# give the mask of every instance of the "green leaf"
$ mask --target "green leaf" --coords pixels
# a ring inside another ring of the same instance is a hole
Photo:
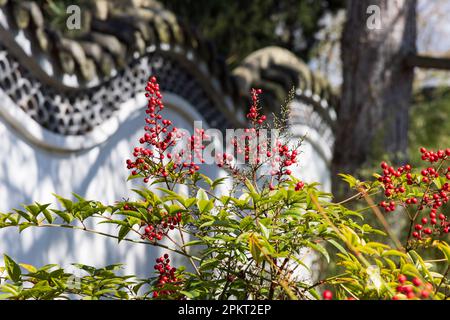
[[[79,195],[74,192],[72,192],[72,195],[80,202],[86,202],[86,199]]]
[[[20,293],[20,286],[18,286],[7,283],[7,284],[2,285],[0,288],[2,292],[9,292],[10,294],[9,296],[14,296],[15,297],[19,295]],[[5,296],[8,296],[8,295],[9,294],[5,294]]]
[[[48,223],[52,224],[54,220],[53,215],[48,211],[50,210],[44,209],[42,212],[48,222]]]
[[[209,259],[202,262],[200,267],[202,271],[208,270],[212,270],[216,268],[220,263],[222,261],[215,259]]]
[[[268,229],[265,225],[260,222],[258,222],[258,224],[261,230],[262,234],[265,237],[263,238],[269,239],[270,235],[270,233]]]
[[[26,210],[32,214],[32,215],[36,217],[40,212],[40,210],[38,206],[34,204],[30,205],[28,205],[24,206]]]
[[[315,288],[313,288],[308,291],[316,300],[322,300],[322,298]]]
[[[245,184],[248,190],[250,195],[254,201],[258,201],[259,200],[261,196],[259,194],[256,190],[252,183],[247,179],[245,180]]]
[[[8,273],[8,275],[13,282],[17,282],[20,281],[21,274],[21,270],[19,265],[13,260],[8,256],[5,253],[4,255],[4,261],[7,273]]]
[[[408,256],[404,253],[397,250],[391,249],[393,250],[388,250],[383,252],[382,254],[383,258],[385,256],[396,256],[401,257],[407,259],[408,259]]]
[[[415,267],[414,265],[407,263],[409,264],[404,264],[401,269],[401,272],[408,275],[413,276],[421,277],[421,275]]]
[[[291,258],[303,267],[309,272],[311,272],[311,268],[307,265],[300,259],[294,255],[292,255]]]
[[[170,196],[165,199],[174,199],[176,200],[185,207],[186,207],[185,197],[171,190],[164,188],[156,188]]]
[[[224,183],[224,181],[228,178],[226,177],[221,177],[223,178],[219,178],[215,180],[214,181],[211,185],[212,189],[214,189],[218,186]]]
[[[434,243],[438,248],[443,253],[449,264],[450,264],[450,247],[447,243],[439,241],[435,241],[435,243]]]
[[[339,244],[339,243],[332,239],[328,239],[327,241],[339,250],[342,254],[347,255],[348,255],[348,254],[344,247]]]
[[[211,186],[213,183],[212,179],[211,179],[207,176],[203,174],[200,174],[200,176],[207,184]]]
[[[209,200],[209,198],[207,194],[204,189],[200,188],[197,193],[197,200]]]
[[[3,293],[5,294],[0,294],[0,300],[6,300],[10,298],[15,296],[15,294],[9,293]],[[3,291],[3,286],[0,286],[0,292]]]
[[[138,211],[126,210],[122,210],[115,213],[116,214],[121,215],[138,218],[138,219],[143,220],[145,221],[146,219],[145,215],[142,212]]]
[[[349,187],[352,188],[356,186],[359,182],[356,178],[350,175],[346,174],[339,173],[338,176],[342,177],[343,180],[348,183]]]
[[[185,243],[183,247],[191,246],[200,245],[206,244],[205,243],[205,241],[201,240],[194,240],[189,242],[186,243],[186,245]]]
[[[281,216],[284,217],[288,217],[298,219],[302,218],[303,214],[302,215],[302,210],[299,208],[291,208],[293,209],[289,209],[282,212]]]
[[[50,210],[53,212],[65,221],[66,223],[70,223],[73,219],[73,215],[70,214],[64,211],[53,209]]]
[[[122,241],[130,231],[132,229],[128,226],[122,225],[119,230],[118,235],[118,242]]]
[[[34,222],[34,223],[38,222],[36,220],[30,213],[26,212],[25,212],[21,210],[14,209],[14,211],[24,218],[26,220],[30,222]]]
[[[100,224],[115,224],[123,226],[129,227],[129,226],[128,222],[121,220],[104,220],[97,223]]]
[[[190,199],[186,199],[184,206],[187,210],[189,208],[196,203],[197,199],[195,198],[188,198]]]
[[[64,198],[56,194],[53,194],[57,199],[63,206],[67,211],[71,211],[73,207],[73,202],[71,200],[67,199]]]
[[[138,174],[134,175],[130,175],[127,177],[127,181],[134,180],[134,179],[143,178],[141,174]]]
[[[180,293],[184,295],[188,298],[190,299],[194,299],[199,296],[200,296],[201,293],[197,290],[188,292],[189,291],[182,291],[184,290],[180,291]]]
[[[19,227],[19,232],[21,232],[29,227],[36,225],[37,224],[26,222],[24,222],[20,224]]]
[[[423,271],[427,276],[432,283],[433,279],[433,278],[431,274],[428,269],[427,265],[419,254],[413,250],[412,249],[409,253],[410,255],[415,257],[420,267],[419,269]]]
[[[239,226],[241,230],[246,231],[248,230],[248,228],[253,226],[253,217],[249,216],[247,216],[240,220]]]
[[[261,251],[259,247],[259,242],[257,238],[254,234],[250,234],[250,235],[248,238],[248,242],[249,250],[253,258],[258,265],[261,261],[262,260]]]
[[[215,200],[205,200],[201,199],[197,201],[197,206],[199,210],[200,213],[202,214],[209,211],[214,208],[214,204],[213,201]]]
[[[310,242],[307,242],[307,246],[308,246],[322,254],[326,259],[328,264],[330,261],[330,257],[326,249],[322,246],[321,245]]]
[[[28,271],[32,273],[36,273],[38,270],[33,266],[28,264],[20,263],[19,264],[19,265]]]
[[[442,188],[442,182],[444,181],[445,184],[445,179],[442,179],[442,177],[438,177],[438,178],[433,179],[433,182],[439,190],[440,189]]]
[[[170,214],[168,215],[173,215],[174,213],[183,212],[184,210],[184,208],[176,204],[172,205],[166,207],[168,208],[166,208],[168,213]]]

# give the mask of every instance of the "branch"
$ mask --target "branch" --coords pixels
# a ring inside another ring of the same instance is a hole
[[[450,70],[450,58],[440,57],[435,57],[416,55],[409,55],[405,60],[406,64],[410,67],[417,67],[427,69],[429,69]]]
[[[66,228],[75,230],[79,230],[115,239],[119,240],[119,237],[114,235],[87,228],[79,227],[71,225],[57,224],[41,224],[39,225],[34,225],[34,227],[55,228]],[[187,257],[191,259],[200,260],[199,258],[190,255],[185,252],[175,249],[159,243],[154,243],[143,241],[136,240],[128,238],[124,238],[120,239],[127,242],[131,242],[141,244],[160,247],[182,255]]]

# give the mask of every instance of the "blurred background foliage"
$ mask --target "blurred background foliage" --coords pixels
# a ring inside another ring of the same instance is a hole
[[[421,161],[418,151],[421,146],[431,149],[445,148],[450,146],[450,89],[447,87],[437,87],[435,88],[429,87],[418,90],[415,96],[415,99],[410,118],[409,140],[410,146],[409,152],[412,164],[419,164]]]
[[[262,0],[240,1],[206,0],[161,0],[160,3],[173,12],[179,19],[195,29],[204,37],[212,42],[220,55],[231,65],[240,61],[246,56],[254,51],[264,47],[274,45],[287,48],[308,62],[318,41],[318,33],[324,27],[321,19],[328,13],[334,13],[343,8],[346,0]],[[83,8],[93,9],[95,0],[38,0],[36,1],[44,10],[45,18],[49,20],[53,28],[61,32],[74,35],[74,31],[68,31],[65,25],[67,17],[66,8],[71,5],[77,5]]]
[[[187,22],[214,43],[219,53],[224,56],[229,64],[233,64],[239,61],[252,52],[263,47],[273,45],[285,47],[300,56],[305,60],[309,59],[311,51],[317,42],[316,34],[321,28],[320,20],[327,12],[334,12],[344,7],[344,0],[262,0],[240,1],[206,0],[162,0],[161,2],[181,19]]]

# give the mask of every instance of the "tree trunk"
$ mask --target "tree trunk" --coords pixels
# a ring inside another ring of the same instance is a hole
[[[416,53],[416,0],[348,0],[347,5],[347,19],[342,38],[343,83],[340,109],[338,115],[336,138],[332,168],[333,178],[333,191],[338,195],[343,195],[345,188],[336,173],[348,173],[353,174],[375,154],[386,153],[393,156],[398,163],[406,156],[407,148],[408,113],[412,92],[413,68],[404,62],[407,56]],[[376,16],[378,7],[380,15]],[[377,26],[377,18],[381,19]]]

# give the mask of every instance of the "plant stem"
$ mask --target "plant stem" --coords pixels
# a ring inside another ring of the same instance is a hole
[[[405,245],[406,251],[407,252],[411,249],[408,244],[411,238],[412,232],[413,227],[417,218],[419,215],[421,210],[419,210],[420,206],[422,206],[424,201],[424,197],[427,195],[430,190],[432,183],[433,185],[433,180],[430,179],[426,190],[423,194],[421,199],[420,204],[415,213],[413,217],[410,221],[409,229]],[[437,168],[436,172],[439,172],[445,160],[445,158],[440,161],[440,162]]]
[[[86,232],[95,234],[115,239],[119,240],[119,237],[106,233],[91,229],[87,228],[70,225],[58,224],[42,224],[40,225],[36,225],[36,227],[60,228],[64,228],[84,231]],[[129,242],[143,244],[147,245],[160,247],[168,250],[182,255],[195,260],[200,260],[199,258],[190,255],[185,252],[181,251],[159,243],[154,243],[143,241],[136,240],[128,238],[124,238],[120,240]]]
[[[435,291],[435,294],[437,294],[441,287],[445,279],[450,271],[450,265],[449,265],[446,270],[442,277],[440,282]]]

